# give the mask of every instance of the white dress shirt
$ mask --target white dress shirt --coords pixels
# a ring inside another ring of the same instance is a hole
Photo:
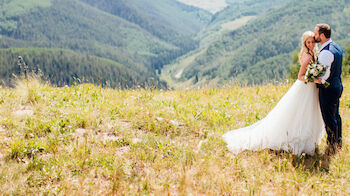
[[[330,72],[331,66],[334,60],[334,55],[328,50],[322,50],[322,49],[328,45],[328,44],[332,42],[331,38],[330,40],[329,40],[323,44],[322,45],[320,49],[321,51],[318,56],[318,59],[319,63],[325,65],[327,68],[325,75],[322,77],[321,78],[323,85],[328,78],[329,78],[330,74]]]

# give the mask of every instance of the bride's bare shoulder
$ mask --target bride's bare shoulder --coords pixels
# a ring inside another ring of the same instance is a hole
[[[312,59],[313,58],[312,55],[308,54],[310,53],[303,52],[301,55],[301,58],[304,59]]]
[[[312,55],[309,54],[305,52],[303,52],[300,56],[300,61],[302,62],[309,63],[312,59],[313,61],[313,59]]]

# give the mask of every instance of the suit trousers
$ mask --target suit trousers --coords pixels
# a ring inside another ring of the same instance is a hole
[[[334,146],[335,144],[339,146],[340,148],[342,145],[342,120],[339,113],[339,100],[341,96],[343,89],[342,85],[338,87],[330,86],[328,88],[324,88],[324,87],[319,88],[319,94],[320,106],[327,134],[327,140],[328,144]]]

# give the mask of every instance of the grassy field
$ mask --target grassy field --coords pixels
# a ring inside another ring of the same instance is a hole
[[[230,86],[214,89],[187,90],[181,91],[162,91],[149,89],[123,90],[104,89],[88,84],[61,88],[53,87],[34,79],[29,81],[21,80],[15,89],[0,88],[0,195],[46,194],[73,195],[186,195],[190,194],[197,195],[344,195],[350,194],[350,137],[348,132],[350,125],[350,80],[345,81],[345,89],[341,101],[341,114],[343,118],[344,148],[337,154],[330,157],[324,155],[325,145],[324,139],[316,156],[293,156],[288,153],[265,150],[257,152],[245,151],[237,155],[230,153],[221,138],[222,134],[229,130],[249,125],[264,117],[289,88],[291,84],[272,85],[253,87]]]

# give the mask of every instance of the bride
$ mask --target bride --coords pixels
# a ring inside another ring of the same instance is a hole
[[[314,32],[308,31],[302,35],[302,48],[299,55],[299,61],[301,65],[298,76],[298,79],[265,118],[250,126],[227,132],[223,136],[228,148],[234,153],[238,153],[244,150],[261,150],[267,148],[274,150],[284,150],[296,155],[303,153],[313,155],[316,147],[320,142],[324,134],[324,124],[321,113],[319,104],[318,91],[314,82],[305,84],[304,76],[307,66],[310,62],[315,61],[315,47]]]

